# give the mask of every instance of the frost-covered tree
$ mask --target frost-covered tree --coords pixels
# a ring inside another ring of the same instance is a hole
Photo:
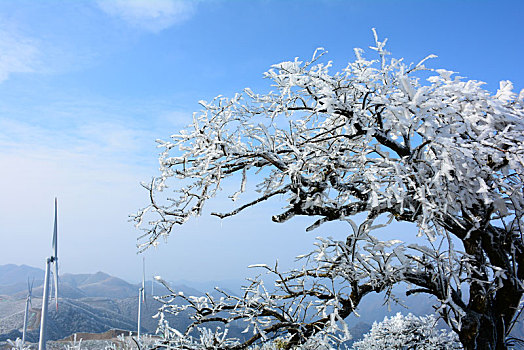
[[[369,333],[365,334],[363,339],[353,344],[353,349],[358,350],[383,350],[404,349],[408,350],[412,349],[423,350],[441,350],[462,349],[461,345],[455,333],[437,329],[437,321],[434,315],[423,316],[419,317],[409,314],[405,316],[398,312],[397,315],[389,318],[385,317],[381,323],[374,322]]]
[[[160,175],[144,186],[150,191],[150,204],[135,215],[136,224],[144,229],[139,248],[146,249],[194,216],[201,214],[204,205],[218,193],[224,180],[238,181],[238,191],[230,194],[232,200],[241,202],[233,211],[212,214],[222,218],[230,217],[273,197],[282,198],[287,206],[271,220],[280,223],[298,216],[313,217],[308,232],[329,221],[343,221],[349,223],[346,241],[320,240],[316,251],[304,257],[305,267],[283,274],[276,268],[265,267],[278,277],[276,290],[266,290],[261,280],[253,280],[241,299],[226,295],[221,299],[205,298],[185,301],[194,312],[194,328],[211,320],[228,324],[233,320],[247,320],[251,337],[247,343],[235,343],[239,349],[262,340],[285,336],[287,347],[302,343],[317,332],[344,331],[343,319],[352,313],[367,293],[389,291],[395,285],[404,283],[409,287],[407,294],[426,293],[436,297],[438,313],[458,335],[465,349],[505,349],[505,341],[518,313],[524,289],[523,194],[524,158],[524,93],[514,94],[510,81],[503,81],[495,95],[482,88],[483,82],[462,79],[449,70],[425,68],[425,60],[408,66],[402,60],[391,58],[375,34],[375,59],[367,59],[361,49],[355,50],[356,59],[339,72],[331,73],[332,63],[324,61],[324,51],[316,51],[310,61],[295,60],[274,65],[265,76],[272,81],[273,92],[259,94],[247,89],[231,98],[218,97],[210,102],[201,102],[203,111],[194,114],[192,125],[160,143]],[[375,230],[394,221],[413,223],[423,243],[411,244],[399,241],[392,231],[388,240],[379,239]],[[248,179],[257,183],[258,198],[242,201]],[[174,295],[172,300],[165,299],[164,312],[177,312],[174,303],[183,296]]]

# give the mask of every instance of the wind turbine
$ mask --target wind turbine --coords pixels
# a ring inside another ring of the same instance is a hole
[[[54,277],[54,286],[56,309],[58,312],[58,276],[57,237],[57,200],[55,197],[54,218],[54,225],[52,245],[52,255],[46,259],[46,266],[44,284],[40,327],[39,350],[46,350],[46,335],[47,317],[49,293],[49,276],[51,272],[51,266],[53,263],[55,268]]]
[[[145,257],[143,257],[143,274],[142,285],[139,289],[138,307],[138,311],[137,340],[140,341],[140,337],[141,319],[141,304],[146,302],[145,285]]]
[[[26,298],[25,312],[24,315],[23,331],[22,340],[22,347],[24,346],[25,342],[27,326],[29,309],[30,304],[32,309],[32,303],[31,299],[32,295],[32,290],[34,282],[34,277],[33,280],[31,284],[29,284],[29,278],[28,281],[28,294]]]

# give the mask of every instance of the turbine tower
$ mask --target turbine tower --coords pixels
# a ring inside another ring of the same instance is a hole
[[[54,264],[55,271],[54,272],[54,286],[56,309],[58,312],[58,276],[57,237],[57,200],[55,197],[54,218],[54,225],[52,245],[52,255],[46,259],[46,266],[44,284],[40,327],[39,350],[46,350],[46,336],[47,336],[46,332],[48,307],[49,291],[49,276],[51,272],[51,265]]]
[[[138,312],[137,333],[137,340],[140,341],[141,315],[141,304],[144,303],[144,305],[146,300],[145,291],[145,257],[143,257],[143,274],[142,285],[139,289],[138,308]]]
[[[23,331],[22,340],[22,348],[25,344],[26,333],[27,327],[29,308],[30,304],[32,309],[32,299],[31,301],[32,295],[32,290],[34,282],[34,277],[31,284],[29,284],[29,277],[28,280],[28,294],[26,298],[25,312],[24,315]]]

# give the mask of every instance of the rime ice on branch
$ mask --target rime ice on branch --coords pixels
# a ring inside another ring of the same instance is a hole
[[[274,65],[265,75],[273,84],[274,92],[257,94],[248,89],[232,98],[218,97],[210,102],[201,102],[204,110],[194,114],[193,124],[167,141],[158,141],[163,151],[159,158],[161,175],[145,186],[150,192],[151,203],[133,217],[144,231],[139,247],[144,250],[202,211],[203,206],[217,194],[224,178],[238,179],[238,191],[229,195],[240,203],[234,211],[212,214],[224,219],[277,195],[286,201],[285,209],[272,217],[278,224],[299,215],[312,217],[311,230],[328,221],[341,220],[351,225],[345,242],[322,240],[303,268],[281,276],[274,294],[255,298],[261,309],[277,307],[273,303],[304,297],[319,304],[320,312],[300,321],[284,315],[284,309],[272,314],[250,314],[254,294],[247,291],[244,299],[233,302],[242,309],[196,308],[195,319],[216,317],[216,311],[233,311],[232,319],[249,319],[261,340],[268,334],[283,336],[289,344],[302,343],[315,333],[337,328],[333,325],[351,313],[367,293],[391,290],[395,284],[407,283],[410,288],[407,294],[429,293],[438,299],[438,312],[457,334],[465,349],[475,349],[481,343],[499,349],[506,348],[505,341],[519,311],[523,290],[524,269],[523,222],[524,93],[515,94],[509,81],[502,82],[494,95],[482,88],[483,82],[463,80],[450,71],[426,69],[424,60],[415,65],[407,65],[401,60],[390,58],[385,46],[375,35],[375,60],[369,60],[360,49],[355,50],[356,59],[340,72],[330,73],[331,62],[324,62],[324,51],[318,49],[309,62],[295,60]],[[414,223],[427,244],[409,245],[394,239],[383,243],[374,235],[374,228],[394,220]],[[257,182],[258,199],[241,202],[247,178]],[[363,212],[367,217],[357,225],[350,217]],[[323,286],[315,282],[316,278],[334,281]],[[271,320],[266,323],[256,321],[260,316]],[[285,285],[297,281],[291,289]],[[301,284],[306,277],[310,282]]]

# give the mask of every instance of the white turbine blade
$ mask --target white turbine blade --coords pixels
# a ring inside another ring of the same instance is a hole
[[[57,199],[55,196],[55,210],[53,238],[53,244],[52,242],[53,252],[54,265],[55,267],[54,280],[55,296],[56,310],[58,310],[58,258],[57,254],[58,250],[57,249],[58,242],[57,237]]]
[[[53,256],[56,260],[57,256],[57,213],[57,199],[55,196],[55,202],[54,221],[53,239],[52,242]]]

